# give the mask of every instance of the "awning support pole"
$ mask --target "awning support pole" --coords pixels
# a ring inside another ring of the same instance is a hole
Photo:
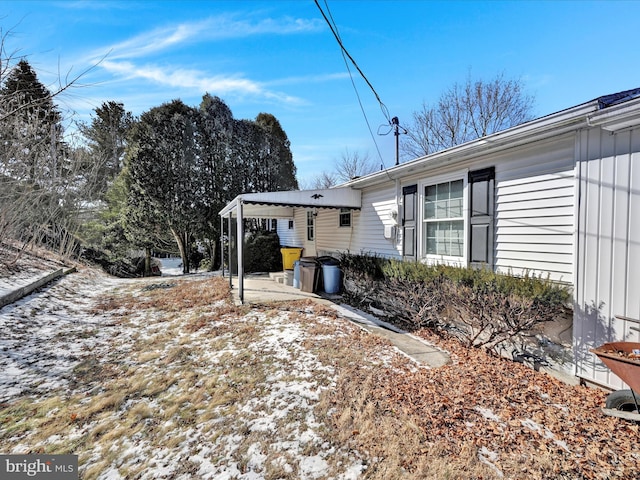
[[[228,261],[229,283],[230,289],[234,288],[233,287],[232,278],[233,273],[232,272],[232,261],[231,263],[232,255],[232,214],[233,213],[229,212],[227,233],[228,237]]]
[[[225,272],[224,257],[224,216],[220,216],[220,236],[219,240],[220,244],[221,266],[221,274],[224,279]],[[212,263],[212,267],[213,267],[213,263],[215,259],[216,258],[211,259]]]
[[[238,291],[240,303],[244,305],[244,276],[243,253],[244,236],[243,229],[243,206],[242,201],[239,197],[237,200],[237,239],[238,273]]]

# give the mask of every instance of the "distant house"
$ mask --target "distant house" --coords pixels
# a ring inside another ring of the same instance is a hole
[[[431,263],[445,262],[460,265],[483,265],[501,273],[538,273],[574,287],[573,360],[570,373],[586,380],[617,389],[624,385],[588,351],[607,341],[640,341],[640,88],[600,98],[455,147],[347,182],[339,187],[326,190],[242,194],[220,212],[222,217],[254,217],[279,218],[277,228],[284,245],[304,247],[304,255],[321,255],[344,251],[375,253],[379,255]]]

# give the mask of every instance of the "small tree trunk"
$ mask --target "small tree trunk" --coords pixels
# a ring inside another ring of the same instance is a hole
[[[170,228],[176,242],[181,256],[183,268],[183,274],[189,273],[189,262],[188,247],[188,243],[184,240],[188,238],[188,233],[184,232],[179,232],[172,228]]]
[[[144,276],[147,277],[151,276],[151,248],[149,247],[145,247],[145,251],[144,272]]]
[[[187,274],[190,273],[191,254],[190,250],[189,235],[187,232],[184,232],[183,245],[183,253],[184,251],[183,260],[183,274]]]

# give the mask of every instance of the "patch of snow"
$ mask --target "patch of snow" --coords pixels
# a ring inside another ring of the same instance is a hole
[[[157,259],[161,264],[161,270],[162,276],[176,276],[183,275],[183,269],[182,260],[179,256],[178,258],[165,258]]]
[[[481,462],[487,465],[501,478],[504,476],[502,472],[495,464],[498,459],[498,453],[488,450],[484,445],[478,450],[478,457]]]
[[[501,423],[502,421],[494,412],[489,409],[484,408],[484,407],[477,406],[473,409],[480,413],[483,417],[489,420]]]
[[[554,433],[550,431],[547,427],[539,424],[531,419],[521,420],[521,424],[525,427],[533,431],[539,432],[544,438],[548,439],[553,440],[556,445],[569,453],[570,451],[566,443],[566,442],[557,439]]]
[[[329,467],[327,461],[319,455],[303,457],[299,462],[300,474],[300,478],[305,479],[312,479],[319,478],[327,474]]]
[[[250,321],[259,323],[260,335],[245,351],[235,345],[233,333],[216,335],[219,348],[211,349],[211,335],[206,329],[186,334],[186,319],[168,320],[151,312],[112,311],[93,314],[93,304],[117,288],[131,288],[135,281],[115,279],[91,272],[82,272],[65,277],[60,281],[0,311],[0,402],[9,401],[25,395],[44,396],[53,392],[74,392],[77,368],[88,372],[110,362],[137,368],[140,354],[162,358],[171,349],[184,348],[188,361],[194,361],[193,368],[203,378],[230,357],[249,352],[254,359],[268,356],[272,368],[267,373],[265,382],[259,385],[260,394],[242,404],[234,405],[231,415],[219,407],[220,416],[187,429],[174,419],[150,419],[158,422],[156,430],[166,432],[167,438],[185,437],[172,449],[160,447],[147,438],[145,431],[116,440],[103,448],[97,443],[86,455],[85,468],[108,457],[117,458],[97,476],[101,480],[115,480],[124,478],[120,472],[135,466],[141,459],[148,464],[140,479],[170,478],[235,479],[262,479],[269,462],[285,471],[296,472],[300,479],[312,480],[326,476],[334,459],[339,458],[340,470],[334,478],[354,480],[366,469],[356,451],[338,450],[323,441],[320,433],[324,427],[314,416],[314,409],[322,391],[336,381],[334,367],[323,364],[314,353],[306,348],[307,328],[287,312],[272,316],[251,310],[246,317],[232,320],[238,325]],[[128,398],[111,418],[115,426],[123,421],[122,413],[146,404],[154,412],[161,408],[155,399]],[[73,427],[63,434],[49,437],[46,442],[64,442],[87,435],[96,425],[86,423],[80,428]],[[35,446],[17,443],[11,453],[31,451]],[[161,348],[150,342],[161,335],[169,338]],[[264,440],[247,445],[247,431]],[[186,459],[190,461],[189,474],[179,471]],[[134,350],[135,346],[149,342],[149,348],[143,351]],[[171,365],[162,365],[163,373],[170,374]],[[201,380],[189,388],[189,392],[202,386]],[[168,395],[178,387],[175,383],[164,394]],[[225,322],[219,320],[209,326],[224,326]],[[86,402],[90,402],[94,389],[87,393]],[[220,381],[229,381],[228,376],[221,374]],[[136,295],[144,295],[144,291],[138,287]],[[159,371],[151,369],[150,376]]]

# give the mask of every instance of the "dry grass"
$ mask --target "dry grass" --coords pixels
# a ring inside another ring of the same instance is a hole
[[[370,479],[426,479],[563,478],[630,478],[629,461],[639,460],[620,449],[617,466],[609,456],[600,466],[592,451],[554,429],[555,439],[563,439],[585,462],[579,462],[543,434],[527,430],[520,421],[527,415],[543,426],[557,423],[557,404],[567,404],[567,397],[559,398],[560,387],[540,381],[541,375],[507,363],[500,364],[445,343],[459,363],[436,370],[418,368],[393,350],[385,340],[369,334],[341,318],[333,308],[306,301],[238,308],[229,301],[228,283],[220,278],[203,280],[191,279],[149,289],[149,282],[131,282],[91,309],[119,329],[106,352],[90,352],[74,367],[69,389],[38,397],[18,399],[0,407],[0,442],[3,452],[78,453],[83,480],[97,479],[108,473],[125,478],[152,479],[160,469],[168,469],[172,478],[237,477],[249,472],[266,479],[333,478],[348,474]],[[560,418],[568,429],[584,432],[579,422],[599,422],[595,415],[575,414],[567,406],[568,413]],[[505,420],[500,424],[483,418],[475,408],[483,405]],[[606,424],[613,431],[607,439],[622,448],[627,445],[612,421]],[[317,475],[309,472],[309,461],[322,465]],[[625,435],[637,438],[638,428],[625,427]],[[596,403],[577,406],[598,413]]]

